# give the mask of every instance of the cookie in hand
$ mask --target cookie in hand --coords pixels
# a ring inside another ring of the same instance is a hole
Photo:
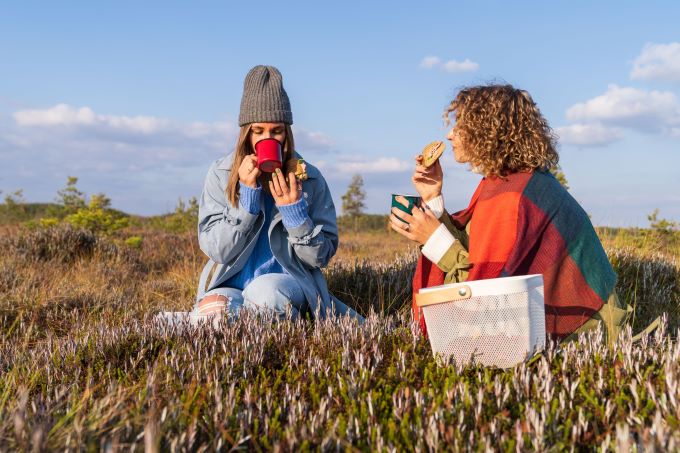
[[[308,176],[306,170],[306,164],[303,158],[295,159],[294,158],[289,160],[286,164],[285,172],[286,176],[292,171],[295,175],[296,179],[299,181],[303,181],[307,180]]]
[[[421,164],[427,168],[433,165],[441,156],[445,150],[445,146],[444,142],[440,141],[435,141],[425,146],[422,152],[422,160]]]

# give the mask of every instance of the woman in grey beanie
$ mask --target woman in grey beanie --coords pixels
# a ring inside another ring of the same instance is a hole
[[[295,150],[291,127],[293,120],[289,99],[284,89],[280,72],[272,66],[256,66],[250,70],[245,79],[239,118],[240,132],[235,151],[213,163],[207,175],[199,206],[198,238],[201,249],[209,258],[201,274],[193,314],[194,319],[212,316],[218,318],[225,314],[236,316],[242,308],[269,313],[279,318],[288,316],[297,317],[304,313],[314,316],[346,315],[363,318],[329,293],[321,268],[326,266],[337,250],[338,238],[335,207],[325,180],[317,168],[304,162]],[[255,151],[255,143],[267,139],[274,139],[280,143],[283,152],[281,167],[270,173],[262,172]],[[295,174],[293,170],[305,167],[306,172]]]

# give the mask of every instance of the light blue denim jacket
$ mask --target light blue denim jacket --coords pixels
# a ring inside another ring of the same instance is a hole
[[[273,255],[286,271],[295,278],[303,290],[312,311],[323,318],[331,314],[348,315],[364,320],[360,315],[329,293],[321,268],[325,267],[336,252],[338,245],[338,235],[335,206],[325,180],[317,168],[307,162],[308,179],[302,183],[303,194],[308,206],[308,218],[299,227],[285,228],[281,215],[276,206],[273,207],[274,213],[268,232],[270,245]],[[234,208],[228,200],[225,192],[233,159],[232,153],[213,163],[208,172],[199,205],[198,237],[201,250],[210,258],[200,276],[197,301],[208,291],[218,286],[241,270],[252,252],[264,221],[263,202],[259,214],[252,214],[239,203]]]

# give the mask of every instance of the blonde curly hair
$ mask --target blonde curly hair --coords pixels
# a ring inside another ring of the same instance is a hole
[[[446,109],[443,116],[447,125],[451,124],[451,114],[455,115],[455,131],[459,134],[471,166],[479,170],[486,176],[504,177],[512,173],[537,170],[549,171],[557,166],[559,158],[556,148],[557,138],[529,94],[510,85],[493,85],[467,87],[460,90],[455,98]]]

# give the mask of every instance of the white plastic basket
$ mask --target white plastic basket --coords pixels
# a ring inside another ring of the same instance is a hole
[[[534,275],[501,278],[450,284],[421,289],[416,296],[416,303],[422,311],[433,353],[439,353],[445,359],[453,358],[458,363],[468,363],[473,360],[486,366],[508,368],[516,365],[545,347],[545,318],[543,276],[538,274]]]

